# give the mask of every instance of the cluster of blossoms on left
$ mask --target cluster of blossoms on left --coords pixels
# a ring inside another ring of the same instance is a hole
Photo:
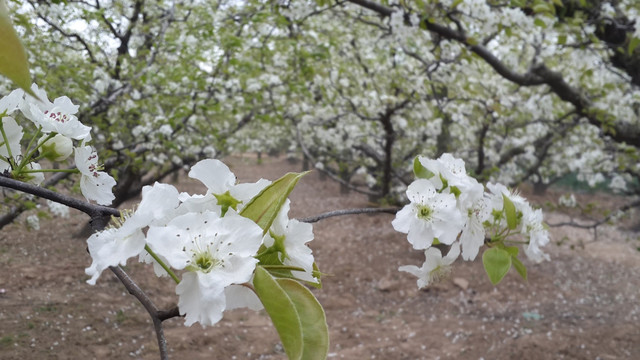
[[[225,310],[246,307],[258,310],[264,307],[253,284],[257,265],[267,270],[272,276],[300,281],[319,287],[320,281],[311,250],[306,244],[314,238],[312,225],[288,217],[290,202],[287,196],[302,174],[288,174],[275,182],[262,179],[254,183],[236,183],[236,177],[223,162],[206,158],[190,168],[189,176],[202,182],[208,188],[205,194],[180,193],[173,185],[158,183],[142,188],[142,200],[135,210],[121,212],[121,217],[113,217],[111,226],[88,237],[88,249],[93,262],[86,270],[89,284],[95,284],[102,272],[112,266],[125,265],[130,258],[138,257],[139,261],[153,265],[157,276],[168,276],[175,282],[180,314],[185,316],[185,324],[213,325],[221,319]],[[96,152],[88,143],[91,139],[91,128],[82,124],[75,115],[79,108],[66,97],[59,97],[50,103],[45,92],[34,85],[30,88],[37,98],[17,89],[0,100],[0,174],[17,180],[40,185],[48,172],[81,173],[80,190],[87,200],[103,205],[110,205],[114,198],[112,189],[116,182],[99,164]],[[26,147],[21,144],[26,130],[14,119],[20,113],[35,126]],[[75,167],[43,169],[38,161],[58,163],[68,160],[74,153]],[[253,213],[273,212],[264,223],[242,212],[253,204]],[[282,185],[281,179],[292,180],[288,185],[269,192],[272,185]]]
[[[0,99],[0,172],[15,179],[39,185],[44,181],[46,172],[72,172],[81,174],[80,189],[87,200],[103,205],[110,205],[114,198],[112,190],[117,181],[101,169],[95,150],[88,144],[91,140],[91,128],[82,124],[75,115],[79,109],[66,96],[58,97],[52,103],[48,100],[46,92],[34,84],[31,89],[37,98],[26,94],[21,88]],[[68,160],[74,153],[75,169],[43,169],[38,161],[46,160],[58,163]],[[29,132],[31,137],[24,148],[22,143],[25,132],[23,127],[14,119],[19,112],[34,125],[35,129]]]
[[[258,310],[263,307],[251,284],[257,265],[278,270],[278,276],[305,281],[311,284],[319,285],[311,249],[305,244],[314,238],[311,224],[288,218],[289,200],[284,201],[271,225],[265,230],[252,220],[243,215],[243,209],[258,197],[271,185],[271,181],[262,179],[254,183],[236,183],[236,177],[223,162],[213,159],[206,159],[197,163],[190,169],[189,176],[202,182],[208,188],[205,194],[180,193],[173,185],[158,183],[143,188],[141,202],[135,211],[123,213],[112,226],[88,238],[88,248],[94,263],[85,271],[90,277],[88,284],[95,284],[102,271],[111,266],[124,265],[129,258],[137,256],[140,262],[152,263],[158,276],[169,276],[177,283],[176,290],[180,314],[185,316],[185,326],[198,322],[203,326],[217,324],[226,310],[242,307]],[[175,270],[182,273],[181,279],[176,275]]]

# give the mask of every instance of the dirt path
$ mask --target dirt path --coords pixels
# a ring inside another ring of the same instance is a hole
[[[311,245],[321,271],[331,275],[324,279],[324,289],[314,291],[326,310],[331,334],[330,359],[640,359],[640,269],[639,234],[621,232],[614,229],[603,231],[596,243],[589,232],[566,228],[553,229],[553,242],[548,249],[553,261],[537,265],[529,264],[529,280],[526,284],[513,272],[497,287],[491,286],[480,263],[456,263],[451,278],[420,292],[412,276],[397,271],[398,265],[421,264],[424,259],[420,251],[413,251],[403,235],[394,232],[390,224],[393,215],[358,215],[324,220],[314,226],[315,238]],[[0,233],[0,359],[157,359],[155,336],[146,313],[110,272],[105,272],[95,287],[87,285],[84,270],[90,263],[84,239],[73,236],[88,218],[73,211],[70,219],[42,221],[42,231],[26,231],[22,225],[10,225]],[[173,359],[285,359],[275,331],[264,312],[232,311],[215,327],[183,327],[181,318],[166,321],[168,343]],[[304,217],[335,209],[367,206],[366,198],[357,194],[341,195],[336,184],[313,173],[303,179],[292,195],[292,216]],[[299,171],[301,166],[277,159],[266,159],[263,165],[256,165],[255,159],[236,159],[230,162],[240,181],[254,181],[261,177],[275,179],[289,171]],[[130,261],[126,269],[161,307],[170,307],[176,300],[172,284],[152,276],[152,270]],[[203,192],[195,183],[183,180],[178,186],[181,191]],[[550,214],[546,219],[559,220],[564,215]],[[585,242],[584,248],[576,245]]]

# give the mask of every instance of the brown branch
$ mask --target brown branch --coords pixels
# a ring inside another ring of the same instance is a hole
[[[332,217],[349,215],[364,214],[381,213],[396,214],[401,208],[356,208],[352,209],[337,210],[328,212],[315,216],[298,219],[299,221],[309,223],[314,223],[319,221],[325,219]]]
[[[600,226],[612,220],[618,213],[627,211],[640,206],[640,199],[620,207],[615,213],[613,212],[609,215],[602,219],[594,222],[590,224],[581,224],[576,222],[572,220],[558,223],[547,223],[548,226],[553,227],[558,227],[569,226],[578,228],[591,229],[596,229]]]

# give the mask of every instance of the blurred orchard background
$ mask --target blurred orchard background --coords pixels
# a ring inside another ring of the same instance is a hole
[[[448,281],[425,294],[414,289],[410,299],[431,295],[434,308],[460,316],[447,322],[444,339],[403,328],[413,316],[385,310],[342,309],[334,294],[326,308],[338,307],[337,318],[354,315],[361,327],[381,336],[360,341],[346,323],[331,327],[332,354],[345,358],[511,358],[632,358],[640,354],[636,341],[640,331],[628,320],[637,315],[637,292],[620,281],[638,279],[637,237],[640,196],[640,3],[634,0],[414,0],[400,1],[350,0],[232,1],[170,0],[6,0],[10,16],[28,54],[32,79],[53,98],[66,95],[79,106],[78,119],[93,130],[93,143],[108,173],[117,179],[115,207],[139,196],[142,187],[162,179],[184,180],[184,170],[204,157],[227,158],[234,155],[238,175],[249,180],[283,175],[269,173],[269,168],[291,171],[316,168],[312,187],[307,188],[297,215],[310,216],[336,194],[327,210],[353,205],[399,205],[406,201],[404,192],[413,179],[412,160],[417,154],[435,158],[447,152],[465,160],[467,170],[481,182],[498,181],[524,190],[549,212],[565,212],[549,223],[576,230],[572,236],[557,231],[552,242],[560,248],[556,264],[531,267],[547,280],[530,280],[530,289],[514,276],[503,287],[523,306],[509,312],[491,302],[492,316],[503,315],[491,329],[503,339],[521,339],[532,334],[520,331],[525,321],[540,337],[519,347],[510,342],[491,341],[456,330],[459,322],[477,329],[484,323],[481,304],[494,296],[506,302],[482,276],[475,280],[480,285]],[[49,300],[33,291],[25,303],[25,289],[66,286],[78,292],[89,291],[76,275],[89,261],[80,249],[71,271],[42,283],[30,272],[51,270],[52,261],[41,257],[42,246],[59,259],[73,246],[37,245],[34,240],[50,242],[28,232],[24,219],[31,214],[51,224],[46,202],[3,190],[0,217],[3,272],[15,268],[14,276],[0,281],[0,303],[7,301],[0,327],[0,358],[76,358],[76,350],[84,357],[155,357],[125,336],[126,342],[80,340],[65,351],[55,349],[69,335],[42,335],[47,345],[31,346],[32,332],[65,316],[63,299]],[[414,280],[397,274],[397,265],[408,262],[399,254],[410,250],[395,244],[396,257],[376,279],[353,277],[354,305],[366,294],[384,308],[407,297],[384,298],[416,286]],[[271,329],[268,341],[251,334],[262,354],[221,350],[222,358],[264,358],[284,356]],[[146,330],[143,313],[128,314],[127,299],[106,304],[115,322]],[[337,221],[315,233],[318,240],[327,230],[335,240],[358,232],[358,219],[353,224]],[[593,235],[614,221],[616,234],[603,237],[620,245],[575,253],[602,239]],[[46,184],[74,194],[79,192],[65,173],[47,177]],[[175,343],[207,349],[211,338],[177,334]],[[537,290],[547,307],[558,307],[550,320],[534,310]],[[321,254],[323,244],[313,250],[323,270],[331,273],[331,256]],[[388,324],[393,331],[406,340],[385,340],[381,329]],[[477,302],[478,310],[462,310],[450,300]],[[470,279],[477,269],[465,264],[456,279]],[[359,225],[389,227],[388,221],[368,219]],[[15,86],[2,77],[0,95],[7,95]],[[471,348],[442,345],[474,338]],[[256,327],[265,316],[240,314]],[[553,298],[575,296],[575,309]],[[372,245],[368,263],[385,251]],[[583,342],[580,334],[586,323],[594,329]],[[584,266],[585,255],[598,258],[592,267]],[[82,334],[87,323],[66,332]],[[557,326],[568,331],[555,342]],[[605,316],[607,328],[596,328],[601,316]],[[430,319],[415,317],[416,329]],[[585,269],[601,269],[590,280]],[[518,324],[515,338],[506,324]],[[398,341],[412,345],[390,350]],[[562,291],[553,290],[548,283],[565,286]],[[58,231],[73,240],[68,227]],[[348,260],[337,272],[352,269]],[[81,229],[84,221],[76,219],[71,224]],[[313,200],[314,190],[324,198]]]

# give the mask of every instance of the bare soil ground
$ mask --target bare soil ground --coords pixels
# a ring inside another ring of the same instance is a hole
[[[412,250],[404,235],[395,233],[391,226],[392,214],[338,217],[324,220],[314,226],[315,239],[311,244],[319,267],[326,274],[323,290],[313,290],[326,311],[331,335],[329,359],[640,359],[640,234],[611,227],[602,228],[596,241],[592,232],[566,227],[552,229],[553,242],[547,249],[553,260],[540,264],[528,263],[529,279],[526,283],[512,270],[496,288],[488,281],[480,261],[456,263],[450,278],[423,291],[417,289],[414,277],[397,271],[398,266],[410,264],[420,265],[424,260],[422,252]],[[0,231],[0,359],[158,359],[157,347],[151,323],[145,311],[109,271],[105,272],[95,286],[86,285],[84,270],[90,263],[84,238],[75,237],[87,220],[83,214],[72,211],[70,219],[42,221],[40,231],[28,231],[20,224],[8,226]],[[181,317],[164,322],[172,359],[286,359],[274,328],[265,312],[241,311],[227,312],[223,321],[212,327],[184,327]],[[305,217],[336,209],[367,206],[366,197],[356,193],[340,194],[338,185],[314,172],[303,179],[292,195],[292,217]],[[268,157],[260,166],[252,158],[234,158],[227,161],[241,181],[254,181],[261,177],[276,179],[288,171],[300,171],[300,165]],[[151,269],[131,260],[126,269],[161,307],[167,308],[175,304],[174,285],[168,280],[154,278]],[[202,193],[204,188],[183,177],[178,185],[179,190]],[[546,213],[548,222],[558,222],[568,218],[564,214]],[[607,206],[623,200],[611,197],[596,199]]]

